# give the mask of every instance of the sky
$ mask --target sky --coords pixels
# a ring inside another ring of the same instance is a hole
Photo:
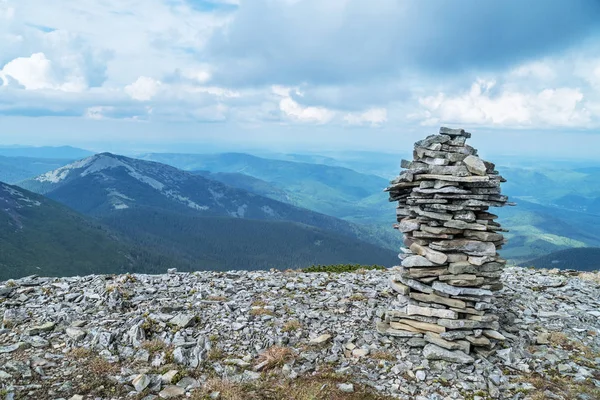
[[[0,145],[75,145],[99,151],[193,151],[246,148],[291,151],[368,150],[396,152],[412,148],[412,142],[437,131],[440,126],[461,127],[473,133],[472,144],[487,153],[579,158],[598,158],[600,146],[600,0],[510,0],[496,1],[462,0],[107,0],[0,0]]]

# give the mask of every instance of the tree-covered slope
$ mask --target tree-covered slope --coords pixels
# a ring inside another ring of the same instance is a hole
[[[134,248],[129,243],[108,230],[105,226],[97,221],[90,220],[64,206],[44,197],[0,182],[0,280],[34,274],[50,276],[82,275],[96,273],[121,273],[127,271],[146,271],[161,272],[169,266],[177,264],[170,262],[154,253]]]
[[[170,259],[178,260],[186,269],[259,268],[304,266],[319,263],[350,263],[394,265],[397,261],[396,251],[377,246],[377,237],[365,237],[368,233],[364,228],[340,219],[291,205],[210,179],[162,164],[107,154],[99,154],[21,183],[25,187],[35,190],[80,212],[96,218],[116,230],[142,248],[150,248]]]
[[[102,221],[127,236],[135,239],[139,245],[155,249],[169,258],[177,259],[194,269],[210,270],[286,268],[299,268],[317,264],[330,264],[334,263],[395,265],[398,261],[396,252],[353,238],[320,229],[313,226],[287,221],[257,220],[226,217],[209,217],[171,212],[159,209],[136,208],[125,210],[121,213],[103,217]]]
[[[575,248],[571,249],[566,249],[551,253],[527,262],[522,263],[522,266],[533,266],[537,268],[548,268],[571,269],[583,271],[596,271],[600,270],[600,248]]]

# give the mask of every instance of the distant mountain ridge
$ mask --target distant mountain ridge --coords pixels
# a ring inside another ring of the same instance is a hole
[[[240,268],[253,269],[269,267],[300,267],[315,263],[333,262],[390,265],[397,259],[395,252],[361,240],[361,228],[346,221],[284,203],[162,164],[105,153],[101,153],[49,172],[21,183],[27,189],[43,194],[80,212],[97,218],[123,234],[141,247],[156,249],[167,257],[177,259],[193,268]]]
[[[174,166],[187,171],[202,170],[207,170],[211,172],[240,173],[254,177],[272,183],[302,183],[317,177],[322,185],[344,191],[348,197],[353,199],[367,197],[378,191],[382,190],[388,184],[387,180],[376,175],[362,174],[349,168],[302,162],[267,159],[244,153],[198,154],[186,154],[153,153],[140,156],[140,159],[154,161]]]
[[[249,192],[245,190],[228,186],[218,181],[155,162],[145,161],[107,153],[101,153],[65,166],[21,183],[22,187],[62,202],[83,213],[100,216],[114,211],[141,206],[199,213],[205,216],[225,216],[271,220],[287,220],[350,233],[354,228],[350,223],[322,214],[300,208]]]
[[[395,206],[388,201],[382,190],[389,184],[388,180],[376,175],[359,173],[349,168],[293,161],[287,161],[263,158],[244,153],[198,154],[171,154],[151,153],[141,157],[146,160],[152,160],[204,175],[209,171],[216,179],[236,187],[240,187],[273,199],[348,221],[360,225],[364,237],[390,249],[398,249],[401,244],[401,236],[391,229],[395,213]]]

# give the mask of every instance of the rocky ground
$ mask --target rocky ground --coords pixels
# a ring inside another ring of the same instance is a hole
[[[438,359],[444,356],[423,356],[422,339],[389,338],[376,333],[374,321],[378,312],[393,300],[394,294],[388,287],[389,271],[361,271],[354,273],[245,272],[204,272],[152,275],[91,276],[72,278],[28,278],[0,283],[0,315],[4,315],[0,332],[0,399],[150,399],[161,398],[230,399],[505,399],[600,399],[600,288],[598,275],[508,267],[503,276],[505,287],[498,295],[495,313],[501,316],[501,332],[507,340],[489,353],[474,354],[474,362],[456,364]]]

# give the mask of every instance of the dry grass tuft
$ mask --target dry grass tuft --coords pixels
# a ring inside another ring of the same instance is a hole
[[[151,354],[168,350],[169,346],[166,343],[159,339],[153,339],[155,340],[146,341],[142,342],[141,347],[151,353]]]
[[[570,341],[567,335],[561,332],[553,332],[549,335],[548,339],[551,344],[555,346],[564,346],[568,345]]]
[[[291,349],[287,347],[277,346],[272,346],[259,355],[258,362],[260,364],[266,361],[266,364],[263,369],[267,370],[283,366],[287,362],[293,361],[294,357],[294,353]]]
[[[227,297],[223,296],[216,295],[212,295],[207,297],[207,300],[212,301],[219,301],[224,302],[229,300]]]
[[[234,383],[224,379],[210,378],[205,384],[201,392],[196,392],[192,395],[192,399],[197,400],[201,400],[208,399],[211,393],[216,392],[220,392],[220,399],[227,400],[245,400],[247,399],[244,388],[241,384]]]
[[[369,354],[369,357],[375,359],[379,360],[392,361],[396,361],[396,356],[389,352],[383,351],[377,351]]]
[[[125,395],[126,391],[123,385],[112,379],[112,377],[120,372],[121,366],[117,363],[111,363],[99,356],[89,349],[79,348],[71,350],[67,355],[68,358],[76,361],[78,369],[86,372],[83,378],[74,382],[74,388],[76,392],[103,397],[112,397]]]
[[[73,359],[78,360],[93,358],[94,354],[90,349],[84,348],[74,348],[69,351],[68,356]]]
[[[268,304],[263,300],[259,299],[254,301],[253,300],[252,307],[264,307]]]
[[[210,361],[217,361],[222,359],[225,358],[225,354],[223,350],[217,346],[213,347],[207,354],[207,359]]]
[[[259,307],[255,307],[251,309],[249,313],[253,316],[257,316],[268,315],[273,316],[276,314],[272,311],[264,308]]]
[[[368,299],[361,293],[358,293],[351,295],[349,298],[350,301],[364,301]]]
[[[533,400],[545,400],[551,398],[545,395],[546,390],[565,399],[576,399],[581,398],[600,399],[600,388],[596,387],[591,381],[574,382],[571,377],[563,376],[543,377],[539,375],[531,375],[521,380],[532,384],[537,390],[529,397]]]
[[[300,322],[297,320],[293,319],[288,321],[283,325],[282,330],[284,332],[292,332],[300,330],[302,326]]]
[[[594,282],[598,284],[600,284],[600,271],[595,271],[597,272],[584,272],[579,274],[578,277],[583,280],[586,280]]]
[[[355,393],[343,393],[337,388],[337,384],[346,382],[345,378],[337,377],[326,373],[290,380],[275,376],[249,383],[235,383],[225,380],[215,379],[209,380],[201,390],[193,393],[191,400],[209,400],[211,393],[219,392],[221,400],[391,400],[391,397],[384,396],[359,385],[355,385]]]
[[[566,350],[572,352],[576,351],[583,354],[586,358],[594,358],[598,356],[590,347],[581,342],[577,340],[571,339],[565,334],[560,332],[552,332],[549,337],[550,342],[554,347],[559,346]]]
[[[106,360],[100,357],[94,357],[88,361],[86,370],[97,376],[105,376],[113,374],[116,374],[121,370],[117,364],[111,364]]]

